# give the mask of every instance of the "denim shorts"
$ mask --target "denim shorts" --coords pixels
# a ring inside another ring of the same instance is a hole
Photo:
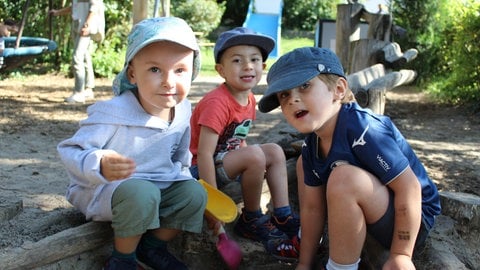
[[[234,178],[229,178],[223,166],[223,160],[228,151],[218,152],[214,157],[214,162],[216,174],[216,180],[217,186],[219,189],[223,187],[232,182],[237,181],[239,182],[241,178],[241,175],[239,175]],[[193,177],[199,180],[198,165],[194,165],[190,167],[190,171]]]

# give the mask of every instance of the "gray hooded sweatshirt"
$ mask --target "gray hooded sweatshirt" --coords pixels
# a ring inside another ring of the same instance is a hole
[[[189,153],[191,104],[186,98],[175,107],[175,118],[170,124],[159,118],[146,113],[131,90],[109,100],[98,102],[87,108],[88,118],[80,122],[80,128],[72,137],[61,142],[57,147],[60,157],[66,168],[70,181],[66,194],[67,200],[85,214],[87,219],[98,221],[111,221],[112,217],[111,204],[112,195],[116,187],[126,179],[109,182],[100,173],[100,160],[104,154],[114,151],[120,154],[133,159],[137,166],[135,172],[129,178],[141,179],[155,183],[159,189],[167,188],[175,181],[193,179],[188,169],[191,162],[191,153]]]

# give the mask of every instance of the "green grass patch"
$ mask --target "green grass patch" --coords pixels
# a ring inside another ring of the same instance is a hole
[[[201,70],[200,74],[204,76],[214,76],[218,75],[215,69],[215,63],[213,53],[213,47],[201,47],[201,53],[202,61]],[[293,38],[295,39],[287,38],[282,38],[280,44],[280,56],[296,48],[308,46],[314,46],[314,40],[307,38]],[[267,63],[267,69],[272,66],[277,59],[268,58]]]

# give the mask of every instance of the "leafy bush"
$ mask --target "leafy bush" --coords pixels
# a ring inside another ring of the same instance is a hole
[[[172,15],[182,18],[191,26],[194,31],[201,32],[206,36],[215,29],[217,28],[220,23],[220,21],[225,10],[225,3],[217,4],[217,2],[213,0],[178,0],[176,1],[172,1],[171,9],[172,11]]]
[[[450,17],[448,25],[441,36],[443,37],[442,48],[440,52],[441,61],[439,65],[439,71],[432,77],[434,78],[428,88],[429,92],[443,100],[451,103],[458,104],[469,102],[480,103],[480,46],[480,35],[478,31],[480,28],[480,3],[477,1],[465,5],[457,6],[455,16]]]
[[[418,72],[419,85],[441,101],[457,104],[466,103],[480,103],[480,47],[480,37],[478,31],[480,27],[480,4],[477,0],[454,1],[445,0],[429,1],[401,0],[394,3],[394,22],[408,30],[406,38],[395,40],[404,48],[417,48],[420,52],[418,57],[408,65]]]
[[[285,0],[284,4],[282,20],[282,26],[289,29],[294,29],[310,31],[314,31],[316,23],[320,19],[335,19],[336,9],[337,3],[345,1],[332,1],[310,0],[305,0],[289,1]]]

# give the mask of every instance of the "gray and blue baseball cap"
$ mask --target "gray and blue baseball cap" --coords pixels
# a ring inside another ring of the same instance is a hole
[[[215,44],[214,50],[214,54],[215,62],[219,63],[221,56],[225,50],[231,47],[239,45],[249,45],[258,47],[262,53],[262,57],[264,62],[267,60],[268,56],[273,49],[275,45],[274,39],[269,36],[258,33],[248,28],[242,27],[238,27],[221,33],[217,40]]]
[[[127,40],[127,48],[124,66],[121,72],[114,79],[112,88],[115,95],[119,95],[126,90],[133,90],[137,88],[137,86],[130,83],[127,76],[127,71],[129,63],[138,52],[149,44],[160,41],[168,41],[173,42],[188,48],[194,51],[193,71],[192,80],[198,75],[200,68],[200,50],[194,33],[189,25],[182,19],[175,17],[157,17],[143,20],[136,24],[132,29]]]
[[[279,58],[272,66],[269,70],[267,76],[267,89],[258,104],[259,110],[264,113],[269,112],[279,106],[279,103],[276,94],[280,92],[298,87],[316,76],[320,74],[334,74],[345,78],[343,67],[340,61],[334,52],[328,49],[316,47],[302,47],[289,52]]]

